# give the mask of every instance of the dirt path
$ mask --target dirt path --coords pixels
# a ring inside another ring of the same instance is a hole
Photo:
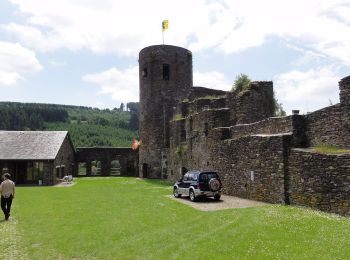
[[[8,221],[3,220],[0,220],[0,243],[1,247],[0,254],[0,259],[8,260],[27,259],[28,259],[28,256],[23,252],[23,248],[20,245],[21,236],[20,235],[17,229],[17,221],[12,215]],[[2,213],[0,217],[3,217]]]
[[[220,201],[215,201],[214,199],[210,198],[204,198],[198,201],[194,202],[190,201],[191,200],[187,197],[176,198],[172,195],[167,195],[167,197],[177,201],[184,204],[188,205],[199,210],[206,211],[212,211],[225,209],[236,208],[240,208],[255,207],[259,206],[268,205],[267,203],[244,199],[232,196],[222,195]]]

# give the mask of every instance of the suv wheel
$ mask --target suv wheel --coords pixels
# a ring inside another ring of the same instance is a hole
[[[192,201],[196,201],[196,197],[194,191],[191,189],[189,193],[190,200]]]
[[[174,197],[177,198],[181,197],[181,194],[179,194],[178,189],[175,187],[174,186],[173,193]]]
[[[216,201],[220,200],[220,197],[222,197],[218,194],[217,194],[215,195],[214,196],[214,200],[218,200]]]

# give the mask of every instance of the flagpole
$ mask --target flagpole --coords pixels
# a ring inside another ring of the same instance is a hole
[[[162,36],[163,46],[164,44],[164,31],[168,29],[168,20],[164,20],[162,23]]]

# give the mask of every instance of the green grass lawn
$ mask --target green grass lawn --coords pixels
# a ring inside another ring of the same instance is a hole
[[[273,205],[243,209],[235,209],[207,212],[199,211],[165,196],[171,193],[171,187],[159,181],[146,181],[133,178],[75,178],[76,184],[71,187],[18,187],[11,218],[9,222],[0,221],[0,259],[6,259],[6,253],[9,259],[350,259],[350,219],[300,208],[278,205]]]

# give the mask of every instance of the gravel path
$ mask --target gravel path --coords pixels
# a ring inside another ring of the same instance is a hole
[[[188,205],[199,210],[206,211],[212,211],[225,209],[236,208],[240,208],[255,207],[260,206],[267,205],[269,204],[261,202],[245,199],[244,199],[232,196],[222,195],[220,201],[215,201],[214,199],[210,198],[203,198],[195,202],[190,201],[189,197],[186,197],[176,198],[172,195],[167,195],[167,197],[177,201],[184,204]]]

